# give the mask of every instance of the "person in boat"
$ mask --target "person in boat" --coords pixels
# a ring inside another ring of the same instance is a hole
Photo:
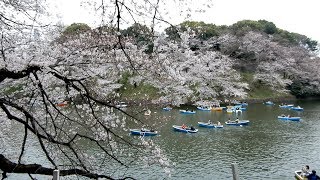
[[[227,122],[230,123],[231,122],[230,117]]]
[[[237,117],[238,118],[234,121],[237,123],[239,123],[239,118]]]
[[[191,125],[190,130],[194,130],[196,129],[192,126]]]
[[[306,176],[308,180],[320,180],[320,177],[317,175],[315,170],[312,170],[312,173]]]
[[[305,165],[302,169],[301,177],[302,176],[303,177],[305,177],[310,174],[310,169],[309,165]]]
[[[187,127],[184,123],[181,127],[182,129],[186,129]]]
[[[211,120],[208,120],[208,124],[211,124]]]
[[[290,118],[292,116],[288,115],[287,117]]]
[[[218,121],[217,124],[219,127],[221,125],[220,121]]]

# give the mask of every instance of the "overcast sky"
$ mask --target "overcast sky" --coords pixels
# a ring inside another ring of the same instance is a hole
[[[192,13],[190,20],[203,21],[207,23],[213,23],[219,25],[230,25],[238,21],[246,19],[255,20],[265,19],[265,20],[273,22],[279,28],[305,35],[320,42],[320,22],[318,18],[320,17],[320,0],[213,0],[209,11],[200,14]],[[55,10],[61,14],[62,21],[67,25],[76,22],[83,22],[92,25],[95,23],[92,17],[92,13],[90,14],[80,6],[80,0],[58,0]],[[181,23],[184,19],[175,15],[170,19],[173,24]],[[194,0],[194,4],[192,4],[191,8],[202,5],[198,0]],[[176,6],[169,11],[173,14],[180,9]]]

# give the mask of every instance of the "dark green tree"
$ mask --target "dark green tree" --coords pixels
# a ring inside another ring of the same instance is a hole
[[[277,33],[277,29],[278,30],[276,26],[273,22],[271,22],[264,20],[259,20],[258,23],[260,23],[261,27],[262,27],[264,32],[268,34],[273,34]]]
[[[176,41],[181,39],[181,37],[180,37],[178,28],[175,26],[171,26],[165,29],[165,33],[167,34],[169,39],[172,40]]]
[[[122,35],[124,36],[131,37],[135,40],[136,44],[140,47],[143,46],[147,46],[146,50],[144,51],[148,54],[152,53],[153,51],[153,46],[154,46],[152,42],[152,34],[150,29],[145,25],[140,24],[138,23],[134,23],[133,25],[124,30],[122,30]]]
[[[240,36],[245,34],[246,33],[250,31],[261,31],[263,30],[263,26],[259,22],[251,20],[241,20],[243,21],[238,21],[238,22],[230,26],[230,30],[235,34]]]
[[[318,42],[309,38],[308,37],[305,41],[305,45],[306,44],[308,49],[312,51],[314,51],[318,50],[319,46],[318,48]]]
[[[189,28],[196,34],[197,38],[201,39],[202,40],[206,40],[212,37],[220,35],[219,34],[219,27],[213,24],[207,24],[201,21],[202,22],[194,21],[186,21],[180,24],[181,28],[181,31],[187,31],[188,27]]]
[[[124,30],[122,30],[122,35],[125,36],[131,37],[135,39],[136,43],[139,45],[145,45],[151,42],[152,37],[150,36],[151,32],[151,30],[145,25],[140,24],[138,23],[134,23],[133,25]]]
[[[87,24],[83,23],[74,23],[69,26],[67,27],[66,28],[63,32],[63,35],[67,36],[72,35],[78,34],[91,30],[91,29]]]

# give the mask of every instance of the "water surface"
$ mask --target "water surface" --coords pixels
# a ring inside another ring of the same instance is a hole
[[[164,111],[160,108],[153,108],[150,116],[140,116],[148,124],[152,125],[159,131],[160,135],[155,137],[144,137],[151,138],[171,162],[170,177],[162,168],[157,165],[151,165],[147,166],[143,165],[133,166],[123,172],[121,169],[114,173],[120,175],[126,174],[138,179],[232,179],[231,163],[238,163],[240,179],[293,179],[294,171],[307,164],[320,173],[320,102],[316,101],[298,101],[293,103],[304,108],[304,112],[298,112],[286,109],[282,109],[277,106],[268,106],[261,104],[249,104],[247,110],[237,116],[234,114],[228,114],[224,111],[198,111],[193,115],[180,114],[178,107],[170,111]],[[197,126],[197,121],[208,121],[209,119],[213,122],[219,121],[223,123],[229,118],[234,119],[236,118],[250,120],[250,125],[241,127],[227,126],[225,124],[223,129],[213,129],[201,128]],[[173,131],[172,125],[182,125],[183,123],[189,125],[199,128],[199,132],[195,134],[189,134]],[[289,114],[292,116],[301,116],[302,120],[297,122],[278,120],[277,116],[282,114]],[[125,134],[134,140],[141,137],[132,136]],[[132,128],[140,128],[133,124],[127,124]],[[16,144],[11,147],[19,148],[21,144]],[[9,179],[16,178],[21,176],[10,176]],[[7,152],[11,149],[1,149]],[[37,152],[32,150],[31,155]],[[32,147],[32,142],[27,143]]]
[[[161,135],[152,139],[164,150],[171,161],[175,164],[171,176],[172,179],[232,179],[231,164],[238,163],[241,179],[294,179],[293,174],[295,170],[299,169],[306,164],[310,165],[311,169],[315,169],[320,173],[320,157],[318,154],[320,150],[320,102],[314,101],[298,101],[293,103],[304,108],[304,112],[300,112],[279,108],[278,105],[272,106],[268,106],[261,104],[249,104],[248,109],[238,116],[241,119],[246,119],[250,120],[250,125],[241,127],[227,126],[225,125],[223,129],[210,129],[197,127],[200,131],[196,134],[188,134],[172,131],[172,125],[177,125],[186,124],[196,126],[198,121],[208,121],[209,119],[214,122],[225,122],[228,118],[235,119],[237,115],[216,111],[209,112],[203,111],[199,111],[194,115],[189,115],[179,114],[178,109],[169,112],[158,110],[152,110],[158,112],[152,114],[152,118],[148,117],[150,121],[160,121],[164,118],[163,123],[152,122],[159,125],[157,125]],[[158,179],[153,175],[159,173],[159,179],[166,177],[159,172],[151,168],[149,169],[140,169],[141,172],[135,172],[137,178]],[[299,116],[303,119],[299,122],[278,120],[277,116],[283,114],[295,116]]]

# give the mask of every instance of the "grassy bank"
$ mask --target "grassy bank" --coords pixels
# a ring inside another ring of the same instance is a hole
[[[296,100],[295,96],[294,96],[289,93],[284,92],[280,93],[272,89],[266,84],[260,83],[254,80],[253,73],[245,72],[241,72],[242,81],[249,84],[249,90],[247,91],[248,95],[247,98],[242,99],[238,98],[237,100],[244,101],[252,103],[261,103],[266,101],[271,100],[275,102],[282,102]],[[140,104],[150,104],[152,100],[156,100],[161,96],[158,89],[149,84],[145,84],[141,83],[138,85],[133,85],[128,82],[129,74],[123,76],[123,79],[120,81],[125,85],[120,88],[119,93],[121,94],[120,98],[125,101],[132,102]],[[194,104],[190,102],[186,104]],[[228,99],[230,98],[225,98]]]
[[[159,98],[160,96],[158,93],[158,89],[148,84],[140,84],[139,86],[135,86],[130,84],[125,84],[125,85],[121,87],[119,93],[121,94],[120,98],[123,99],[125,99],[133,101],[141,100],[145,101]]]
[[[262,102],[267,100],[278,101],[276,102],[287,100],[292,100],[296,97],[287,92],[278,92],[272,89],[266,84],[261,83],[254,80],[254,75],[253,73],[245,72],[241,72],[242,81],[248,83],[249,85],[248,95],[246,99],[246,101],[251,102]]]

